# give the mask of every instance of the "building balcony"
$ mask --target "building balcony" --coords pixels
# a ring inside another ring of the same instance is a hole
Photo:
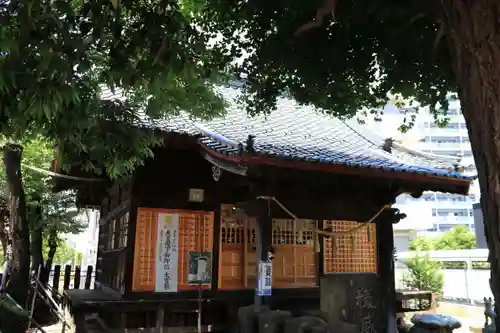
[[[450,198],[437,198],[433,196],[428,198],[428,196],[416,199],[417,198],[407,197],[406,196],[397,198],[396,203],[402,205],[409,205],[417,203],[423,203],[428,206],[432,208],[446,208],[448,207],[452,209],[461,208],[465,208],[472,209],[472,205],[477,202],[476,198],[468,197],[464,196],[463,199],[465,200],[458,200],[450,196]]]
[[[474,220],[472,216],[437,216],[433,217],[433,223],[436,224],[450,224],[465,225],[469,225],[474,223]]]
[[[466,128],[438,128],[436,127],[432,128],[428,128],[422,127],[424,128],[419,128],[419,131],[420,135],[425,136],[431,135],[436,136],[458,136],[456,135],[468,136],[468,132]]]
[[[419,148],[423,150],[432,150],[437,152],[435,153],[439,153],[436,151],[443,150],[471,151],[471,146],[469,142],[448,142],[444,143],[432,142],[423,142],[419,144]]]
[[[431,201],[430,205],[434,208],[445,209],[447,208],[452,209],[472,209],[472,205],[476,202],[473,200],[460,201],[444,200],[437,200],[435,201]]]

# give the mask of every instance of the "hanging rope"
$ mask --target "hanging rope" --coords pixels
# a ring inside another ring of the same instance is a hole
[[[341,232],[328,232],[323,230],[317,229],[316,230],[317,233],[322,235],[331,236],[337,237],[338,236],[352,235],[362,228],[370,225],[385,209],[390,207],[390,205],[384,206],[374,215],[367,221],[349,230]],[[299,218],[288,209],[280,202],[274,197],[268,196],[259,196],[258,199],[273,201],[282,209],[288,214],[295,220],[299,220]]]
[[[21,163],[21,166],[34,171],[54,177],[59,178],[63,178],[73,180],[92,182],[96,182],[103,181],[106,179],[100,178],[93,178],[79,177],[66,175],[47,170],[39,168],[34,166],[28,165]]]

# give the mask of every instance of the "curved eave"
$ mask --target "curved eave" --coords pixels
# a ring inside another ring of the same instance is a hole
[[[248,169],[246,165],[242,165],[234,163],[234,162],[223,159],[221,159],[214,155],[210,154],[207,150],[203,150],[202,152],[202,156],[209,162],[214,166],[231,173],[242,176],[246,176],[248,171]]]
[[[264,155],[233,155],[220,153],[201,144],[204,155],[212,157],[220,164],[224,161],[233,164],[233,166],[270,166],[280,168],[286,168],[303,170],[317,172],[351,175],[374,178],[382,178],[398,180],[414,183],[422,183],[422,190],[429,190],[453,193],[467,195],[472,181],[469,177],[457,178],[435,175],[424,174],[417,172],[403,172],[395,170],[394,171],[372,167],[357,166],[353,166],[331,163],[325,163],[297,160],[295,159]]]

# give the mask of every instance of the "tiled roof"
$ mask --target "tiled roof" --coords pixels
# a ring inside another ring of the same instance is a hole
[[[239,155],[238,145],[245,145],[249,135],[254,136],[254,148],[256,154],[271,157],[293,159],[308,162],[327,164],[337,164],[355,167],[375,168],[390,171],[404,172],[459,179],[471,179],[458,172],[452,171],[454,167],[448,158],[439,158],[410,150],[394,144],[390,153],[383,150],[384,139],[351,121],[344,121],[322,114],[311,107],[299,105],[291,99],[279,99],[277,108],[268,115],[249,116],[242,105],[237,102],[238,89],[230,87],[219,88],[229,106],[225,117],[206,121],[198,121],[185,114],[160,120],[151,120],[144,117],[143,125],[163,130],[201,136],[200,143],[210,150],[227,155]],[[108,93],[105,99],[116,97]]]

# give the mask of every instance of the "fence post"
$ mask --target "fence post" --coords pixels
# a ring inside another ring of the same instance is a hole
[[[93,268],[94,267],[90,265],[87,267],[86,276],[84,287],[86,289],[90,289],[92,276]]]
[[[80,285],[81,275],[81,270],[80,266],[76,266],[75,268],[74,285],[74,289],[79,289]]]
[[[66,265],[65,267],[64,280],[63,291],[69,289],[71,276],[71,267],[70,265]]]
[[[52,282],[52,289],[58,292],[59,292],[60,277],[61,271],[61,267],[60,265],[56,265],[54,268],[54,272]]]
[[[469,291],[469,280],[468,282],[469,273],[472,269],[472,261],[470,257],[469,257],[465,263],[465,269],[464,271],[465,275],[465,279],[466,297],[469,304],[473,304],[473,302],[470,296]]]

